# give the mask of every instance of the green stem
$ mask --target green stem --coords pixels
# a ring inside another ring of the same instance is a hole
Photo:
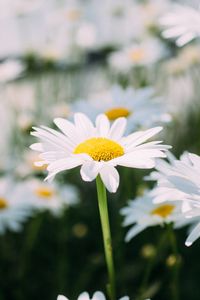
[[[105,187],[99,175],[96,179],[97,192],[98,198],[98,203],[100,215],[101,224],[103,236],[104,246],[105,255],[108,272],[109,280],[109,284],[107,285],[107,289],[109,296],[111,300],[115,300],[115,275],[113,259],[112,246],[110,228],[108,212],[107,200],[106,191]]]

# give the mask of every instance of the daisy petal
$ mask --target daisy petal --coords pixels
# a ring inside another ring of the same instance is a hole
[[[120,140],[123,135],[126,128],[127,122],[128,121],[124,118],[117,118],[119,119],[115,120],[111,127],[110,131],[109,132],[109,137],[114,140]]]
[[[66,296],[60,295],[57,297],[57,300],[68,300],[68,298],[64,297]]]
[[[97,176],[99,171],[100,163],[91,162],[87,162],[83,164],[80,171],[82,179],[85,181],[89,181],[89,182],[94,180]]]
[[[188,237],[185,243],[186,246],[191,246],[195,240],[196,241],[200,236],[200,223],[198,223],[198,224],[192,231]]]
[[[78,300],[90,300],[89,294],[86,292],[82,292],[84,293],[81,293],[77,299]]]
[[[144,230],[146,226],[144,224],[143,226],[138,224],[134,226],[128,231],[128,232],[125,238],[125,241],[128,242],[139,233]]]
[[[104,184],[108,190],[108,191],[112,193],[116,192],[117,189],[119,185],[119,174],[117,170],[113,166],[107,165],[108,166],[104,166],[100,171],[100,175],[102,180]]]
[[[100,115],[96,118],[96,125],[99,135],[103,137],[108,136],[108,133],[110,129],[110,124],[108,118],[106,117],[107,116],[102,114]]]

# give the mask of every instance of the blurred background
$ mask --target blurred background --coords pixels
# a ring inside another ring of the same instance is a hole
[[[82,182],[78,169],[63,173],[56,178],[55,182],[49,185],[43,182],[46,175],[46,169],[33,165],[38,156],[28,148],[36,139],[30,135],[32,126],[44,125],[52,127],[54,117],[71,118],[75,110],[87,112],[93,101],[99,101],[108,96],[114,84],[124,89],[128,87],[140,89],[150,86],[154,88],[169,118],[164,124],[164,130],[161,137],[164,142],[173,146],[173,154],[178,157],[186,150],[200,155],[200,44],[198,38],[198,29],[193,37],[177,42],[176,34],[167,37],[165,31],[168,24],[164,20],[168,13],[175,13],[177,20],[192,24],[187,14],[190,9],[195,10],[198,18],[200,1],[133,0],[0,0],[0,250],[0,300],[20,300],[40,298],[46,300],[55,300],[58,294],[66,295],[70,299],[75,299],[81,292],[86,290],[91,293],[97,290],[105,291],[106,274],[95,184]],[[118,296],[129,295],[131,299],[141,300],[150,297],[154,300],[171,300],[170,292],[173,287],[174,266],[180,268],[180,300],[200,300],[199,280],[200,276],[199,257],[200,245],[199,240],[189,249],[184,244],[188,229],[186,228],[176,231],[180,258],[173,258],[167,237],[159,248],[161,238],[167,234],[164,228],[154,227],[147,229],[128,243],[123,242],[127,229],[122,227],[123,219],[119,212],[128,200],[140,195],[147,186],[152,187],[152,183],[145,182],[143,178],[149,172],[120,169],[121,178],[119,191],[115,194],[108,194],[114,253],[117,276],[117,292]],[[184,7],[186,13],[179,16],[179,10]]]

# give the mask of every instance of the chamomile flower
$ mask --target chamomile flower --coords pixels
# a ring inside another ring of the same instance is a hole
[[[196,222],[197,219],[200,220],[200,160],[200,156],[195,154],[189,153],[187,155],[187,159],[176,160],[173,167],[171,169],[171,173],[167,176],[164,181],[159,184],[159,196],[158,194],[159,200],[163,193],[172,193],[178,195],[180,200],[184,201],[185,205],[184,206],[184,213],[185,217]],[[193,242],[200,237],[200,221],[193,229],[188,237],[186,241],[186,245],[188,246],[192,245]]]
[[[144,131],[136,132],[127,136],[123,136],[125,131],[127,122],[125,118],[119,118],[111,125],[106,115],[98,115],[94,126],[87,116],[81,113],[76,113],[74,116],[74,124],[66,119],[58,118],[53,120],[62,133],[47,127],[43,126],[39,128],[35,127],[32,135],[38,138],[42,142],[31,145],[31,149],[41,152],[41,161],[37,165],[47,164],[49,173],[47,179],[50,179],[60,172],[81,166],[81,176],[84,181],[93,181],[99,174],[107,189],[111,192],[116,192],[119,185],[119,175],[116,169],[116,165],[134,168],[142,168],[146,169],[154,167],[155,163],[155,158],[161,157],[165,157],[164,151],[170,146],[161,145],[159,141],[154,141],[147,143],[143,143],[162,130],[162,127],[157,127]]]
[[[90,298],[89,294],[86,292],[81,293],[78,297],[77,300],[106,300],[106,298],[104,294],[102,292],[98,291],[93,294],[92,298]],[[57,300],[67,300],[69,299],[62,295],[59,295],[57,298]],[[129,300],[129,297],[127,296],[125,296],[119,299],[120,300]]]
[[[162,103],[160,97],[156,96],[156,90],[152,87],[147,87],[139,89],[135,89],[131,87],[124,89],[117,85],[114,85],[111,90],[102,94],[98,95],[94,101],[88,101],[86,106],[86,102],[82,100],[72,105],[72,109],[77,111],[81,111],[89,115],[93,120],[98,114],[103,113],[107,116],[110,121],[115,121],[118,117],[123,117],[127,118],[128,122],[128,126],[127,130],[130,131],[140,128],[148,128],[160,122],[169,122],[171,118],[165,109],[164,103]]]
[[[13,182],[10,178],[4,178],[0,179],[0,234],[4,234],[7,229],[11,231],[17,232],[23,229],[23,223],[27,220],[30,215],[30,206],[26,204],[20,196],[17,190],[17,184]]]
[[[121,213],[124,217],[124,221],[123,226],[129,226],[134,224],[129,230],[127,234],[125,239],[127,242],[129,241],[138,234],[147,228],[147,227],[160,225],[161,226],[167,223],[173,223],[177,224],[180,228],[180,223],[183,227],[185,220],[182,214],[181,208],[181,204],[179,201],[175,202],[167,202],[160,204],[156,204],[153,202],[153,198],[147,190],[142,197],[138,197],[134,200],[130,200],[127,207],[122,208]]]
[[[116,70],[123,73],[128,71],[137,66],[148,66],[152,65],[157,62],[161,59],[166,55],[166,51],[163,45],[156,39],[152,39],[138,43],[134,43],[128,46],[121,50],[112,53],[109,57],[108,61],[111,67]]]
[[[56,183],[52,183],[42,182],[41,180],[34,178],[28,179],[20,184],[18,186],[17,192],[21,195],[21,199],[26,197],[27,204],[33,209],[37,211],[46,211],[46,210],[50,211],[53,215],[58,216],[62,213],[63,209],[67,207],[78,203],[78,194],[76,189],[73,185],[65,184],[65,186],[61,186]]]
[[[173,11],[169,12],[161,18],[160,23],[166,28],[162,33],[165,38],[172,38],[176,39],[176,44],[181,47],[188,43],[194,39],[200,36],[200,10],[186,5],[180,5],[176,4],[172,10]]]

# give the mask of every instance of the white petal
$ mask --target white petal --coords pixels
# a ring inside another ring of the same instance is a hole
[[[146,228],[146,226],[144,226],[137,224],[138,225],[134,225],[128,232],[125,238],[125,241],[128,242],[134,237]]]
[[[107,137],[108,135],[108,133],[110,129],[110,124],[108,118],[107,119],[106,115],[102,114],[100,115],[98,115],[96,119],[96,124],[97,130],[100,136]]]
[[[128,153],[122,156],[112,160],[112,162],[116,163],[118,165],[133,168],[144,168],[149,169],[154,167],[155,165],[155,160],[152,159],[148,157],[144,157],[144,156],[139,157],[139,155],[134,155],[134,153]]]
[[[90,300],[89,294],[86,292],[84,292],[79,295],[77,300]]]
[[[106,299],[103,293],[99,291],[95,292],[92,298],[92,300],[106,300]]]
[[[59,129],[68,137],[73,140],[75,137],[76,139],[77,132],[75,127],[74,124],[67,120],[62,118],[57,118],[53,120],[55,121],[54,122]]]
[[[164,128],[161,127],[156,127],[145,131],[137,133],[137,132],[130,135],[125,138],[125,142],[131,147],[139,145],[147,140],[158,133]]]
[[[186,246],[191,246],[195,240],[196,241],[200,236],[200,222],[192,231],[188,237],[185,243]]]
[[[60,295],[57,297],[57,300],[68,300],[68,298],[64,297],[66,296]]]
[[[109,165],[105,165],[100,171],[100,175],[102,180],[104,184],[110,193],[115,193],[119,185],[119,176],[118,172],[114,167]]]
[[[41,143],[35,143],[31,145],[30,148],[35,151],[41,152],[44,151],[43,147]]]
[[[82,165],[80,172],[83,180],[85,181],[89,181],[89,182],[94,180],[97,176],[100,168],[101,163],[96,163],[92,161],[93,162],[87,162]]]
[[[115,120],[111,127],[110,131],[109,132],[109,137],[114,140],[120,140],[123,135],[125,131],[127,123],[127,120],[124,118],[117,118],[119,119]]]
[[[74,118],[76,129],[81,135],[82,136],[83,134],[83,139],[88,137],[94,135],[95,131],[95,129],[92,123],[88,117],[85,114],[81,113],[75,113],[74,116]]]

